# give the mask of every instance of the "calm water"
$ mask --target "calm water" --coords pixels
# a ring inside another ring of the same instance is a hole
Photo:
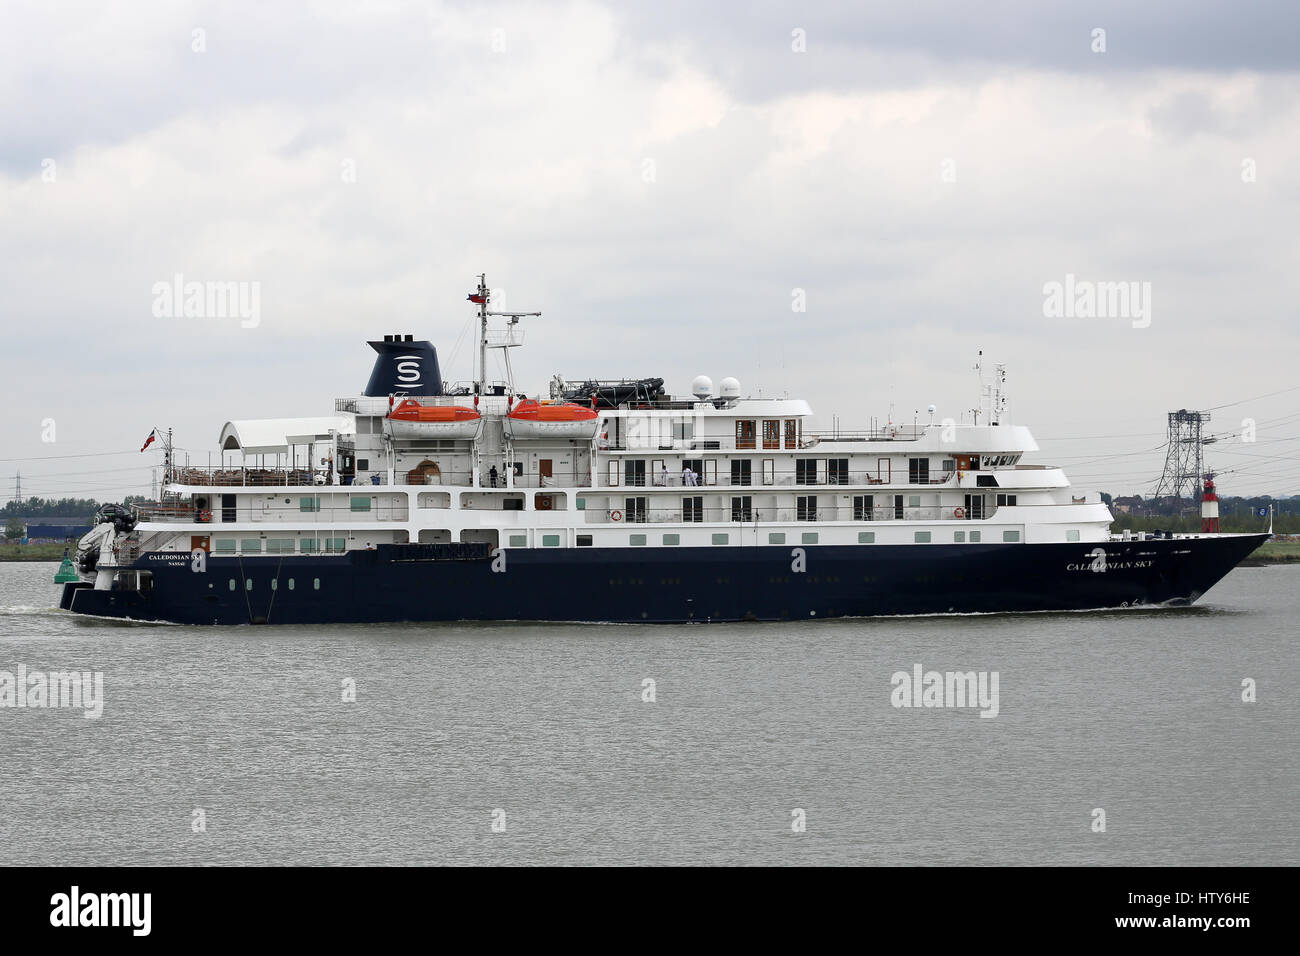
[[[1299,664],[1300,567],[1238,569],[1195,608],[1160,611],[699,626],[362,626],[210,629],[88,621],[55,611],[54,564],[0,564],[0,669],[103,671],[104,716],[86,720],[78,710],[0,709],[0,864],[280,863],[284,864],[441,863],[1300,864]],[[972,710],[894,709],[890,675],[918,663],[927,669],[998,671],[1001,714],[986,720]],[[1241,680],[1258,681],[1258,703],[1241,703]],[[1093,807],[1105,809],[1107,833],[1090,833]],[[794,808],[806,810],[807,832],[791,832]],[[191,832],[194,808],[204,808],[207,832]],[[342,702],[343,679],[356,680],[356,703]],[[656,681],[656,702],[641,701],[644,678]],[[491,830],[496,808],[505,810],[505,833]]]

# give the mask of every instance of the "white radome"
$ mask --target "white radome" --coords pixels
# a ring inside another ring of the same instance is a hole
[[[692,381],[692,394],[698,399],[704,400],[711,396],[713,388],[712,379],[705,375],[699,375]]]
[[[731,377],[726,377],[721,380],[720,384],[720,396],[725,399],[736,399],[740,397],[741,393],[741,385],[738,379]]]

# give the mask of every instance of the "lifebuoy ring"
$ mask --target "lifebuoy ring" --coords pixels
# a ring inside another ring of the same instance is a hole
[[[960,507],[955,508],[953,513],[955,518],[963,518],[966,513],[964,508],[959,506]]]
[[[622,511],[615,509],[610,514],[611,520],[617,522],[622,520],[623,516]]]

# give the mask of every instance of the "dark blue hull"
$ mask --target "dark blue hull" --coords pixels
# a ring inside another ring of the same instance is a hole
[[[343,555],[244,559],[209,556],[205,572],[193,572],[188,558],[167,561],[147,554],[134,567],[153,572],[150,590],[94,590],[85,584],[66,584],[60,606],[72,612],[138,620],[201,624],[270,624],[483,620],[651,622],[777,620],[911,614],[1075,610],[1194,602],[1263,541],[1267,534],[1091,544],[1051,544],[613,549],[534,549],[505,551],[505,562],[489,557],[430,557],[431,546],[391,546]],[[1104,569],[1100,568],[1096,548],[1105,548]],[[795,570],[802,551],[805,571]]]

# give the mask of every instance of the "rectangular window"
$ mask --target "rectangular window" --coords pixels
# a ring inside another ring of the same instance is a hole
[[[780,420],[763,420],[763,449],[778,449],[780,446]]]
[[[1066,530],[1066,542],[1078,542],[1080,539],[1080,531],[1076,529]]]
[[[875,543],[875,532],[869,532],[858,532],[858,543],[863,544]]]
[[[965,541],[966,531],[955,531],[954,534],[954,543],[964,543]]]
[[[694,434],[693,429],[695,423],[688,421],[676,421],[672,423],[673,439],[684,441],[692,439]]]
[[[797,431],[796,433],[797,424],[796,420],[785,420],[784,425],[784,444],[787,449],[791,449],[797,447]]]
[[[728,545],[729,541],[729,535],[725,533],[714,533],[712,536],[712,544],[716,546],[721,545]]]
[[[704,522],[703,496],[693,496],[691,497],[684,497],[682,500],[684,522]]]
[[[342,553],[346,551],[346,538],[340,537],[322,539],[324,549],[330,553]]]
[[[762,462],[762,483],[765,485],[771,485],[775,483],[775,459],[764,459]]]
[[[827,463],[827,484],[849,484],[849,460],[846,458],[839,458],[835,459],[829,459]]]
[[[859,495],[854,497],[853,501],[855,521],[869,521],[873,520],[874,503],[872,495]]]
[[[977,530],[972,530],[969,534],[969,539],[971,543],[980,543],[981,539],[981,532]]]
[[[800,521],[817,521],[817,496],[796,496],[796,519]]]
[[[748,486],[752,484],[752,462],[748,460],[733,459],[730,463],[731,469],[731,484],[734,486]]]
[[[302,553],[315,553],[318,549],[318,539],[314,538],[302,538],[300,541],[300,549]]]
[[[508,538],[508,546],[514,548],[522,548],[527,546],[527,535],[510,535]]]
[[[624,474],[625,482],[628,486],[641,487],[646,486],[646,464],[645,460],[624,460]]]
[[[927,531],[916,531],[914,534],[914,539],[915,543],[931,543],[931,532]]]
[[[916,484],[924,484],[929,482],[929,458],[909,458],[909,483]]]
[[[817,459],[796,459],[796,474],[795,479],[797,485],[812,485],[817,484]]]
[[[664,534],[662,540],[664,546],[678,546],[680,543],[680,535],[675,533],[671,533],[667,534]]]
[[[919,508],[921,504],[921,499],[919,495],[908,496],[908,508]]]
[[[301,497],[299,502],[300,512],[319,512],[321,499],[317,496],[310,496],[308,497]]]
[[[236,550],[236,543],[234,539],[217,539],[213,542],[214,548],[214,552],[219,554],[226,553],[233,554]]]
[[[262,542],[260,538],[240,539],[240,550],[246,554],[260,553],[262,549]]]
[[[576,510],[585,510],[585,498],[580,497],[576,499]]]
[[[753,520],[752,500],[752,496],[733,496],[731,499],[731,520],[734,522],[747,522]]]
[[[755,449],[756,427],[756,420],[737,420],[735,424],[735,433],[736,449]]]
[[[644,534],[633,534],[629,536],[629,544],[634,547],[645,546],[648,537]]]
[[[1018,542],[1020,539],[1020,532],[1017,530],[1008,530],[1003,532],[1003,538],[1004,542]]]
[[[370,512],[372,499],[368,497],[362,497],[352,496],[350,499],[350,510],[353,512]]]
[[[625,512],[623,517],[625,521],[632,523],[644,523],[647,519],[647,497],[629,497],[624,499],[625,503]]]
[[[1017,500],[1017,494],[1007,494],[999,493],[996,497],[996,502],[998,506],[1016,506]]]
[[[294,550],[294,539],[290,538],[272,538],[267,540],[266,544],[268,553],[292,553]]]
[[[801,536],[801,543],[806,544],[817,544],[819,539],[819,534],[814,532],[815,533],[803,533]]]
[[[560,536],[557,534],[544,534],[542,537],[542,547],[560,547]]]
[[[364,471],[369,470],[369,460],[365,458],[358,458],[356,463],[359,470]]]
[[[786,536],[784,533],[772,532],[769,535],[769,544],[784,544],[786,540]]]

